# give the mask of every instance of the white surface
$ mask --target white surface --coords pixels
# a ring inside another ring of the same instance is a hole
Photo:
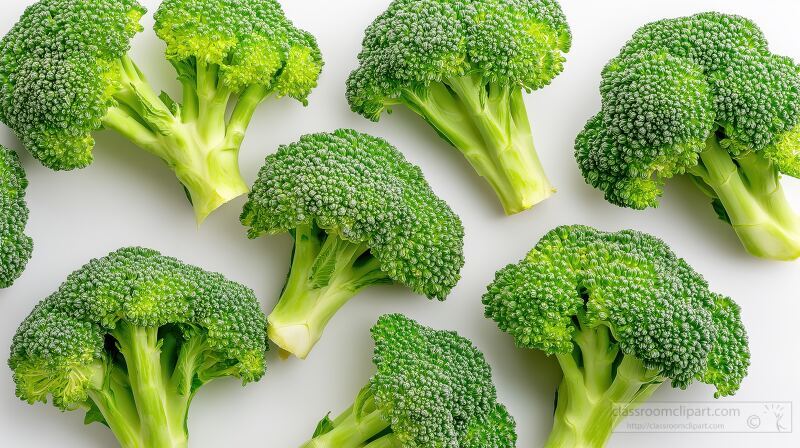
[[[316,34],[327,63],[318,89],[311,95],[308,109],[291,100],[269,101],[259,110],[244,145],[240,162],[245,178],[252,183],[265,155],[305,133],[350,127],[387,138],[423,169],[434,189],[462,218],[466,228],[466,263],[462,280],[446,303],[431,303],[399,287],[373,288],[350,303],[333,319],[324,337],[307,361],[279,361],[274,350],[269,356],[269,372],[262,381],[242,389],[235,380],[222,380],[204,387],[191,407],[190,430],[192,447],[296,447],[310,435],[320,416],[346,408],[372,372],[369,328],[382,312],[403,312],[430,326],[457,330],[480,346],[493,366],[499,395],[518,420],[519,448],[541,447],[551,425],[553,394],[560,377],[555,361],[538,353],[515,349],[510,337],[499,332],[493,322],[483,319],[480,296],[498,268],[521,258],[548,229],[560,224],[583,223],[609,230],[634,228],[658,235],[708,279],[713,289],[733,297],[741,304],[751,340],[752,368],[735,401],[792,401],[800,415],[800,358],[797,351],[798,276],[800,264],[762,261],[745,255],[732,231],[716,218],[706,199],[686,181],[669,183],[661,208],[640,212],[613,207],[583,181],[572,156],[573,138],[599,106],[600,69],[639,26],[656,19],[715,9],[749,16],[762,27],[775,52],[800,59],[800,38],[796,30],[800,4],[789,1],[598,1],[562,0],[563,7],[574,32],[574,46],[563,74],[551,86],[526,97],[540,157],[560,193],[534,210],[505,218],[492,192],[474,173],[460,154],[446,146],[424,122],[402,108],[376,125],[350,112],[343,95],[345,78],[355,65],[363,30],[390,0],[283,0],[287,14],[298,25]],[[248,241],[237,218],[244,200],[240,198],[219,210],[198,230],[177,180],[159,161],[110,133],[98,136],[95,164],[80,172],[53,173],[22,152],[29,178],[30,232],[35,241],[35,254],[23,277],[11,288],[0,292],[0,346],[7,347],[18,324],[39,300],[53,291],[68,274],[88,260],[125,245],[144,245],[223,274],[254,288],[266,309],[271,308],[285,278],[290,252],[289,235]],[[113,435],[99,424],[84,426],[82,412],[61,413],[50,405],[30,406],[16,399],[9,369],[0,366],[0,446],[114,447]],[[800,446],[800,421],[794,417],[795,435],[727,434],[617,434],[609,447],[703,447]],[[156,86],[178,94],[172,69],[162,56],[164,47],[151,30],[152,14],[144,19],[146,30],[135,39],[133,55]],[[695,385],[684,391],[663,387],[653,399],[665,401],[702,401],[712,399],[711,387]],[[32,0],[16,0],[0,5],[0,33],[5,33]],[[800,181],[784,180],[792,201],[800,208]],[[0,143],[16,148],[21,146],[6,128],[0,128]],[[153,11],[158,0],[148,0],[143,2]]]

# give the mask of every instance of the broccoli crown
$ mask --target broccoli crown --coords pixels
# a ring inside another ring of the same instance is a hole
[[[502,330],[511,334],[519,346],[541,350],[549,354],[572,354],[574,334],[585,327],[607,326],[624,354],[636,357],[649,369],[657,370],[677,387],[685,387],[695,379],[714,385],[721,396],[736,392],[750,365],[746,334],[740,319],[738,306],[729,299],[710,292],[706,281],[682,259],[677,258],[664,242],[650,235],[631,230],[608,234],[586,226],[560,226],[546,234],[524,260],[501,269],[483,297],[487,317],[494,319]]]
[[[0,42],[0,120],[12,128],[32,154],[45,165],[54,169],[71,169],[84,167],[91,163],[94,143],[91,133],[101,127],[101,121],[107,111],[115,102],[112,97],[118,83],[120,70],[117,61],[129,50],[130,40],[141,28],[138,22],[146,10],[134,0],[41,0],[28,8],[18,22]]]
[[[354,111],[374,120],[405,91],[424,92],[430,83],[470,73],[479,73],[488,82],[521,87],[529,90],[542,88],[563,70],[564,54],[571,47],[571,33],[561,8],[555,0],[395,0],[367,29],[359,59],[361,65],[350,76],[347,87],[347,97]]]
[[[473,419],[458,445],[461,448],[515,448],[517,444],[516,424],[514,418],[509,414],[507,409],[501,404],[497,403],[488,415],[483,418],[477,418]]]
[[[475,446],[495,446],[475,444],[480,440],[490,440],[494,437],[503,441],[505,447],[512,436],[508,433],[513,431],[513,420],[496,405],[496,393],[492,381],[490,368],[481,352],[474,347],[470,341],[452,332],[435,330],[422,326],[402,315],[384,315],[371,330],[376,346],[373,360],[378,372],[370,379],[370,390],[374,395],[376,405],[382,412],[403,446],[443,447],[462,446],[459,442],[463,440]],[[496,435],[488,434],[495,422],[505,425]]]
[[[760,29],[747,18],[717,13],[703,13],[692,16],[658,21],[642,27],[604,69],[601,87],[602,109],[586,126],[576,140],[576,157],[587,182],[604,191],[608,200],[618,205],[640,209],[656,205],[665,179],[684,172],[695,166],[708,138],[715,133],[721,137],[721,143],[734,157],[753,152],[761,154],[774,163],[781,172],[792,175],[800,174],[800,151],[797,144],[797,126],[800,119],[800,69],[791,59],[772,54]]]
[[[350,130],[338,130],[332,133],[320,133],[303,136],[298,142],[280,147],[277,152],[267,157],[243,211],[242,222],[250,227],[249,235],[253,238],[265,233],[272,234],[287,232],[301,225],[315,225],[348,241],[368,244],[372,255],[380,261],[382,270],[394,280],[409,286],[414,291],[429,297],[443,299],[460,279],[460,270],[463,265],[463,226],[449,206],[432,192],[420,169],[407,161],[401,153],[385,140]]]
[[[291,96],[303,102],[317,83],[323,64],[316,40],[311,34],[296,28],[285,16],[280,4],[274,0],[165,0],[155,14],[157,35],[167,44],[167,58],[172,61],[202,61],[220,66],[220,80],[233,91],[240,91],[251,85],[265,86],[281,95]]]
[[[71,409],[87,401],[87,390],[93,387],[90,372],[98,365],[114,362],[114,355],[108,352],[107,338],[114,329],[123,324],[149,328],[169,326],[177,328],[186,338],[202,333],[205,348],[214,356],[207,357],[217,361],[203,366],[209,373],[222,371],[237,376],[246,382],[258,380],[265,373],[266,319],[252,290],[240,284],[227,280],[221,274],[211,273],[145,248],[122,248],[102,258],[93,260],[69,276],[57,291],[39,303],[21,325],[13,339],[9,364],[13,371],[19,397],[30,402],[45,401],[50,394],[55,405],[63,409]]]
[[[25,190],[28,184],[25,172],[16,153],[11,150],[0,145],[0,288],[9,287],[20,276],[31,256],[33,247],[32,239],[24,233],[29,213],[25,200]]]

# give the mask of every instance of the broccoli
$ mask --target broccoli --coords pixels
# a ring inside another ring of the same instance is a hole
[[[51,396],[54,405],[63,410],[86,409],[86,423],[99,422],[109,427],[123,448],[187,447],[187,415],[190,402],[200,386],[216,378],[237,377],[245,383],[258,380],[265,374],[265,352],[267,348],[266,319],[252,290],[242,285],[149,249],[123,248],[100,259],[93,260],[69,276],[57,291],[39,303],[21,325],[13,339],[9,364],[13,372],[18,396],[29,403],[44,402]]]
[[[27,9],[22,17],[0,43],[0,120],[12,128],[32,154],[48,168],[59,170],[81,169],[92,163],[93,133],[103,128],[113,130],[141,148],[163,160],[173,170],[187,192],[199,223],[218,207],[249,190],[239,171],[238,151],[256,107],[270,94],[293,97],[305,103],[307,96],[315,86],[323,63],[314,37],[292,26],[275,0],[165,0],[155,15],[157,35],[166,43],[166,56],[175,68],[184,91],[181,105],[164,93],[157,94],[128,54],[132,37],[143,28],[138,23],[146,11],[136,0],[41,0]],[[225,112],[233,102],[231,116]]]
[[[463,250],[464,231],[460,220],[445,203],[432,192],[420,169],[406,161],[402,154],[384,140],[343,128],[332,133],[320,133],[303,136],[298,142],[279,148],[276,154],[268,155],[241,214],[241,222],[248,227],[248,237],[289,232],[295,240],[290,271],[278,304],[269,316],[269,336],[281,349],[302,359],[306,357],[321,336],[326,325],[336,312],[363,289],[371,285],[397,282],[406,285],[415,292],[443,301],[460,278],[460,270],[464,263]]]
[[[718,216],[733,227],[747,251],[759,257],[788,260],[800,257],[800,216],[793,211],[780,185],[781,174],[800,178],[800,68],[789,58],[772,54],[760,29],[747,18],[716,13],[701,13],[693,16],[654,22],[639,29],[616,57],[605,67],[601,86],[602,108],[587,124],[576,140],[576,157],[587,183],[603,191],[607,200],[616,205],[638,209],[657,206],[666,179],[684,173],[709,197]]]
[[[557,0],[396,0],[367,29],[359,59],[360,65],[347,80],[347,98],[353,111],[376,122],[384,110],[390,112],[393,105],[401,103],[421,116],[449,143],[463,153],[478,174],[486,179],[495,191],[507,214],[518,213],[551,196],[555,191],[546,176],[535,149],[522,91],[530,92],[548,85],[563,69],[564,55],[571,47],[571,32]]]
[[[555,356],[563,372],[563,379],[557,390],[554,426],[546,448],[602,447],[626,412],[643,403],[665,381],[670,380],[673,386],[685,389],[694,379],[717,387],[716,397],[734,394],[747,373],[750,359],[747,336],[740,318],[740,308],[729,298],[709,291],[707,282],[683,260],[676,257],[664,242],[650,235],[630,230],[607,234],[586,226],[560,226],[546,234],[524,260],[501,269],[483,297],[486,316],[494,320],[501,330],[511,334],[519,347],[539,350]]]
[[[326,416],[319,424],[312,439],[303,444],[301,448],[376,448],[431,447],[489,448],[512,448],[516,446],[516,430],[514,420],[503,405],[498,403],[490,369],[481,352],[468,340],[454,332],[434,330],[423,326],[404,316],[395,314],[382,316],[371,331],[375,344],[373,362],[378,370],[357,396],[352,406],[333,420]]]
[[[31,256],[33,247],[32,239],[24,233],[29,213],[25,200],[25,190],[28,184],[25,172],[21,164],[17,153],[0,145],[0,288],[9,288],[22,273]]]

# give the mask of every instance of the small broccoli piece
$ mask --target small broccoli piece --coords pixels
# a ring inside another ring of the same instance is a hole
[[[539,350],[556,357],[564,375],[556,396],[555,422],[546,448],[603,447],[626,411],[640,406],[665,380],[684,390],[694,379],[716,386],[716,397],[735,394],[747,372],[750,358],[747,336],[740,317],[740,308],[730,299],[709,291],[707,282],[683,260],[676,257],[664,242],[650,235],[630,230],[613,233],[601,232],[590,227],[576,225],[559,227],[547,233],[523,261],[501,269],[483,297],[486,317],[495,320],[501,330],[511,334],[519,347]]]
[[[13,341],[9,363],[14,375],[18,396],[29,403],[44,402],[51,396],[54,405],[63,410],[85,409],[86,423],[99,422],[109,427],[123,448],[187,447],[187,416],[190,403],[200,386],[216,378],[237,377],[244,383],[258,380],[265,374],[265,352],[267,348],[266,319],[251,289],[223,277],[144,248],[123,248],[100,259],[93,260],[69,276],[57,291],[39,303],[19,327]]]
[[[23,272],[31,256],[33,247],[32,239],[24,233],[29,214],[25,199],[25,190],[28,184],[25,172],[20,162],[18,155],[13,151],[0,145],[0,288],[9,288]]]
[[[347,98],[353,111],[375,121],[395,104],[403,104],[426,120],[445,140],[462,152],[478,174],[486,179],[495,191],[507,214],[518,213],[551,196],[555,191],[546,176],[535,149],[522,91],[530,92],[548,85],[563,69],[564,55],[571,47],[571,33],[558,3],[554,0],[395,0],[367,29],[359,59],[360,65],[351,75],[347,83]]]
[[[512,448],[516,446],[515,422],[504,407],[496,401],[496,393],[491,376],[491,370],[482,353],[468,340],[451,331],[439,331],[425,327],[404,316],[395,314],[382,316],[371,331],[376,345],[373,360],[377,371],[357,396],[352,406],[333,420],[327,417],[319,424],[313,438],[305,443],[301,448],[402,448],[423,447]]]
[[[87,167],[93,160],[94,132],[103,128],[114,130],[141,148],[161,158],[173,171],[185,188],[199,223],[222,204],[249,191],[239,171],[238,153],[247,128],[257,106],[269,95],[290,96],[303,102],[315,86],[323,63],[314,38],[290,24],[276,0],[246,0],[234,2],[215,0],[165,0],[156,13],[156,32],[167,44],[167,59],[174,65],[184,92],[181,105],[164,94],[157,94],[128,55],[131,40],[142,28],[139,23],[146,9],[134,0],[41,0],[26,10],[21,19],[0,43],[0,120],[13,129],[33,155],[50,169],[65,170]],[[226,116],[229,105],[233,111],[230,117]]]
[[[800,216],[791,209],[780,183],[781,174],[800,178],[800,67],[788,58],[772,54],[760,29],[747,18],[716,13],[703,13],[688,17],[658,21],[642,27],[605,68],[601,86],[602,110],[590,119],[576,141],[576,158],[587,183],[603,191],[607,200],[616,205],[638,209],[657,206],[665,180],[677,175],[688,175],[709,198],[719,217],[732,226],[749,253],[765,258],[788,260],[800,257]]]
[[[340,308],[363,289],[371,285],[396,282],[407,285],[414,292],[443,301],[460,278],[460,270],[463,265],[463,226],[449,206],[432,192],[420,169],[406,161],[402,154],[384,140],[350,130],[338,130],[334,132],[307,135],[267,157],[240,218],[252,239],[267,234],[290,233],[295,241],[290,273],[277,306],[269,316],[271,340],[284,350],[304,359],[319,339],[327,323]]]

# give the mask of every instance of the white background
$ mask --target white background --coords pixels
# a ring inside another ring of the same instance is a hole
[[[261,382],[242,388],[236,380],[222,380],[202,387],[189,413],[192,447],[262,447],[291,448],[301,445],[325,412],[345,409],[372,373],[369,328],[381,313],[403,312],[433,327],[457,330],[482,348],[493,367],[499,396],[518,420],[519,448],[541,447],[551,426],[553,393],[561,377],[555,361],[539,353],[515,348],[511,339],[483,317],[480,296],[498,268],[520,259],[546,231],[559,224],[585,223],[607,230],[637,228],[659,236],[707,278],[713,288],[738,300],[751,338],[752,368],[734,401],[791,401],[800,415],[800,370],[798,312],[800,262],[780,263],[751,258],[742,250],[732,230],[717,219],[706,198],[686,180],[672,180],[660,208],[641,212],[613,207],[583,181],[573,158],[573,140],[587,119],[599,109],[600,69],[638,27],[653,20],[713,9],[750,16],[763,28],[774,52],[800,59],[799,3],[787,1],[661,0],[561,1],[575,36],[565,71],[550,87],[526,96],[540,156],[559,193],[535,209],[512,217],[505,217],[489,187],[477,177],[460,154],[446,145],[423,121],[402,108],[376,125],[350,112],[344,97],[344,81],[355,63],[364,29],[390,0],[282,0],[289,18],[318,37],[327,66],[307,109],[288,99],[267,101],[257,113],[242,149],[241,163],[244,176],[251,183],[266,154],[306,133],[350,127],[387,138],[424,170],[434,190],[461,216],[466,228],[466,262],[462,280],[445,303],[432,303],[399,287],[377,287],[360,295],[338,314],[307,361],[280,361],[273,350],[269,355],[269,372]],[[23,152],[23,161],[29,176],[30,235],[35,239],[35,254],[22,278],[11,288],[0,292],[0,346],[7,347],[17,327],[37,301],[54,291],[67,275],[89,259],[126,245],[144,245],[223,274],[254,288],[266,310],[271,308],[285,278],[291,247],[289,235],[247,240],[238,219],[243,197],[218,210],[199,230],[178,181],[161,162],[111,133],[98,134],[95,164],[79,172],[51,172]],[[114,447],[112,434],[99,424],[84,426],[82,412],[62,413],[50,405],[30,406],[16,399],[9,369],[0,366],[0,447]],[[615,434],[609,447],[800,446],[800,421],[794,417],[795,434]],[[153,33],[151,13],[143,20],[146,30],[134,40],[133,55],[155,86],[179,94],[173,70],[163,58],[163,46]],[[684,391],[663,387],[653,399],[664,401],[711,401],[712,388],[697,384]],[[0,5],[0,33],[4,34],[33,0],[13,0]],[[792,202],[800,209],[800,182],[789,178],[783,181]],[[0,127],[0,143],[20,149],[20,144],[6,128]],[[158,0],[143,1],[154,12]]]

